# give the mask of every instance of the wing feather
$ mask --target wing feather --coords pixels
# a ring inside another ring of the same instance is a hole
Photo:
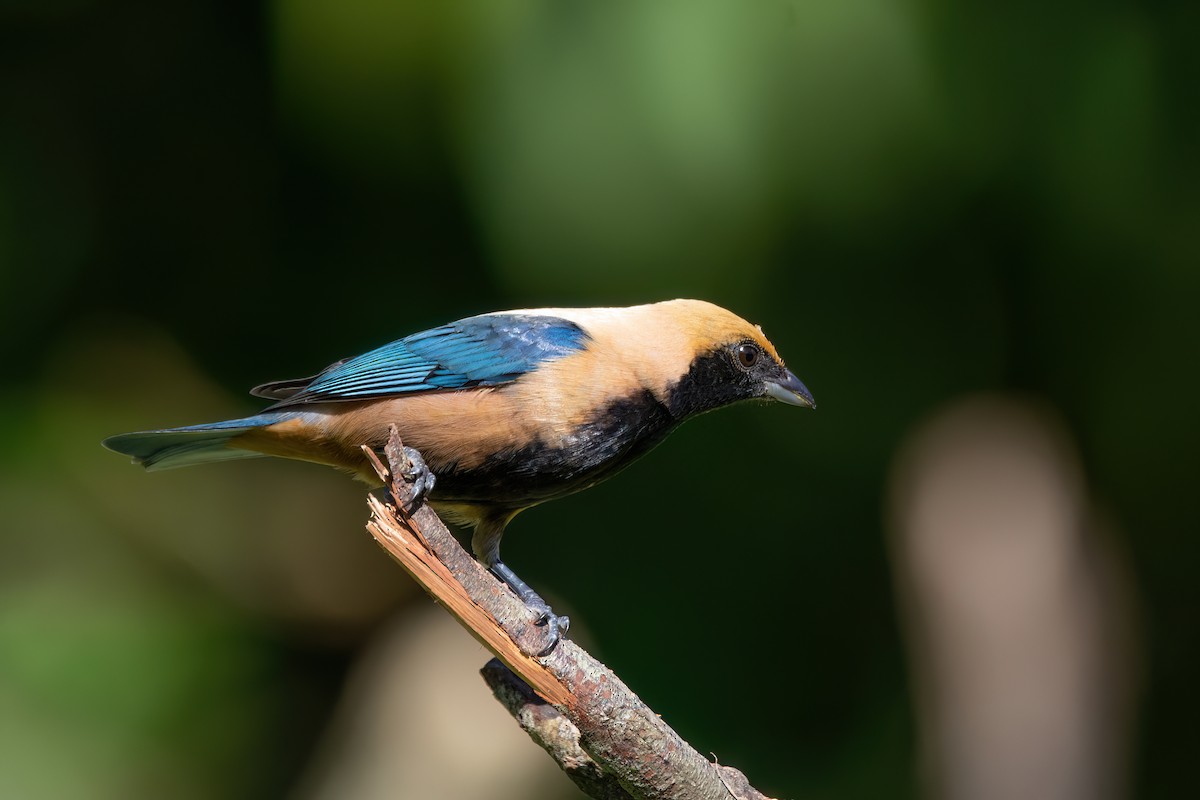
[[[559,317],[522,313],[518,314],[492,314],[473,317],[408,336],[361,355],[335,363],[311,379],[273,382],[257,388],[254,393],[280,400],[273,408],[307,403],[358,400],[422,392],[492,386],[512,382],[544,362],[582,350],[586,346],[587,334],[575,323]]]

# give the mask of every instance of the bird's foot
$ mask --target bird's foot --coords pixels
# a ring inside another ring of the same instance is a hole
[[[546,628],[546,642],[541,649],[530,654],[539,657],[548,655],[565,635],[569,629],[570,621],[568,616],[555,615],[547,602],[522,580],[502,561],[496,560],[490,567],[490,571],[513,590],[517,597],[532,611],[537,615],[535,625]]]
[[[556,615],[545,601],[535,595],[535,599],[531,602],[527,601],[527,606],[538,616],[535,625],[546,628],[546,643],[540,651],[534,654],[538,657],[548,655],[557,645],[569,630],[570,620],[567,615]]]
[[[419,451],[405,445],[404,452],[409,464],[408,468],[401,474],[405,481],[412,485],[411,498],[405,509],[410,512],[415,511],[425,500],[434,487],[436,481],[435,476],[425,462]]]

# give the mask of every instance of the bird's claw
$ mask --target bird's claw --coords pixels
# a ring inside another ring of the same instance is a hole
[[[537,617],[535,625],[546,629],[546,644],[538,651],[531,654],[537,657],[546,656],[552,651],[567,632],[570,625],[569,617],[556,615],[547,602],[543,599],[513,572],[508,566],[496,558],[489,567],[490,571],[510,588],[516,595]]]
[[[406,510],[413,511],[424,501],[435,486],[436,479],[434,474],[429,468],[418,451],[405,445],[404,451],[409,463],[408,468],[402,473],[402,477],[412,485],[411,497]]]
[[[528,607],[538,615],[535,624],[546,629],[547,642],[541,650],[534,655],[538,657],[546,656],[555,648],[568,631],[570,626],[570,620],[567,615],[555,615],[547,603],[539,598],[535,601],[528,603]]]

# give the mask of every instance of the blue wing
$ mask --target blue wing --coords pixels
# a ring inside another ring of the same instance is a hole
[[[583,350],[588,336],[577,324],[561,318],[528,314],[493,314],[468,318],[413,335],[332,365],[311,379],[278,382],[258,387],[254,393],[281,400],[273,408],[303,403],[360,400],[418,392],[492,386],[511,382],[545,362]]]

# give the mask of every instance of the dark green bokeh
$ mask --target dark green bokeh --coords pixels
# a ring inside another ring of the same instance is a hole
[[[224,534],[203,554],[165,555],[130,526],[161,527],[169,517],[125,511],[164,490],[97,446],[104,434],[248,411],[228,397],[265,380],[309,374],[330,361],[457,316],[511,307],[624,304],[686,295],[711,299],[761,324],[821,404],[815,415],[781,407],[735,408],[694,422],[614,482],[521,516],[506,540],[506,560],[577,619],[600,655],[698,748],[744,769],[761,789],[782,797],[900,797],[916,795],[912,714],[881,526],[883,484],[893,451],[910,427],[955,395],[976,390],[1026,391],[1059,407],[1079,440],[1096,497],[1117,522],[1141,599],[1147,664],[1135,761],[1135,795],[1168,797],[1191,780],[1195,717],[1193,676],[1200,667],[1191,486],[1200,473],[1194,408],[1200,288],[1200,106],[1194,99],[1200,17],[1192,4],[1009,4],[983,9],[938,2],[686,3],[327,3],[281,0],[261,8],[242,3],[15,3],[0,12],[0,354],[5,362],[0,559],[0,718],[45,723],[27,736],[0,722],[1,749],[26,759],[13,784],[32,797],[79,795],[80,786],[35,783],[61,747],[96,755],[88,777],[115,795],[256,797],[283,794],[308,756],[364,631],[327,636],[214,588],[196,563],[240,564],[259,526]],[[137,372],[138,352],[166,349],[189,377]],[[361,512],[321,517],[328,536],[356,536]],[[270,473],[230,465],[242,483]],[[278,481],[260,501],[286,503]],[[297,473],[311,486],[339,475]],[[135,752],[144,772],[120,772]]]

